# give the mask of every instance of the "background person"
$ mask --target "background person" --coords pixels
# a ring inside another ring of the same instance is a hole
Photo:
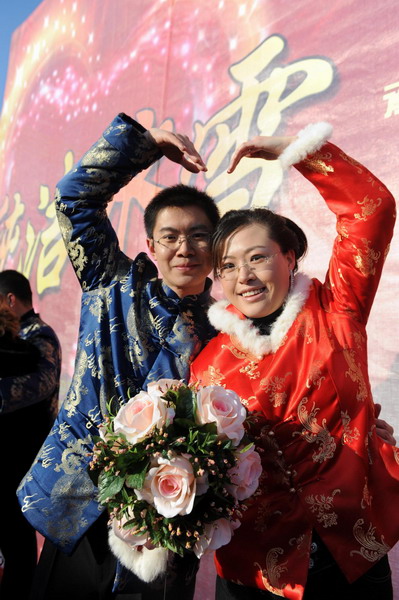
[[[52,329],[33,311],[29,281],[20,273],[11,270],[0,273],[0,390],[1,396],[0,435],[2,490],[0,497],[0,510],[2,517],[2,525],[0,529],[0,547],[5,559],[0,595],[3,600],[19,597],[28,597],[37,560],[36,532],[23,516],[16,495],[17,486],[33,461],[50,428],[53,419],[52,408],[57,406],[61,356],[58,340]]]
[[[220,221],[213,240],[214,266],[227,300],[216,303],[209,310],[210,321],[220,332],[192,364],[192,378],[205,385],[216,384],[234,389],[254,416],[252,432],[262,453],[264,473],[260,485],[230,543],[216,552],[218,599],[286,598],[311,600],[348,599],[391,600],[392,587],[387,553],[399,538],[399,517],[396,509],[399,490],[399,451],[377,437],[375,414],[367,372],[366,325],[392,235],[395,218],[395,201],[387,189],[365,168],[330,143],[324,143],[331,129],[325,124],[304,129],[297,138],[259,137],[240,146],[231,162],[231,172],[243,157],[280,158],[283,166],[294,165],[315,186],[337,218],[337,233],[325,283],[296,272],[297,262],[308,248],[304,232],[292,221],[265,209],[230,211]]]

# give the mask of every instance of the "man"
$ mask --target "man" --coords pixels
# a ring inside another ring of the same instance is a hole
[[[38,358],[28,369],[26,365],[14,365],[13,371],[8,371],[0,380],[0,441],[2,453],[2,476],[3,486],[0,503],[2,518],[9,522],[1,526],[0,545],[5,558],[5,569],[1,589],[1,598],[13,598],[17,595],[25,596],[29,591],[36,563],[36,536],[35,531],[24,518],[20,510],[15,494],[19,482],[33,461],[50,429],[58,408],[58,397],[61,363],[61,353],[59,341],[53,329],[43,321],[33,308],[31,287],[26,277],[15,270],[6,270],[0,273],[0,295],[12,313],[20,322],[20,336],[35,348]]]
[[[111,399],[115,407],[154,381],[165,377],[187,379],[191,360],[214,334],[204,314],[210,302],[210,281],[206,277],[211,270],[210,237],[219,217],[215,204],[206,194],[184,185],[163,190],[147,207],[145,219],[150,254],[158,264],[163,280],[157,279],[157,268],[144,252],[132,260],[121,253],[116,235],[107,217],[106,207],[112,196],[136,174],[164,155],[194,173],[205,170],[204,164],[188,138],[156,129],[149,132],[122,113],[111,124],[100,139],[58,185],[56,202],[59,222],[71,261],[82,288],[82,312],[74,377],[64,405],[34,465],[22,484],[19,497],[24,515],[39,532],[70,556],[64,554],[46,542],[39,567],[35,597],[52,598],[110,598],[116,562],[108,550],[106,520],[96,498],[96,489],[89,479],[87,469],[93,445],[92,438],[108,411],[107,404]],[[194,590],[197,561],[179,559],[169,566],[167,585],[168,597],[192,598]],[[164,597],[163,581],[159,590],[137,580],[133,590],[144,598]]]

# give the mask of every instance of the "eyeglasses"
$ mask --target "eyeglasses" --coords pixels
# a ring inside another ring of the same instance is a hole
[[[240,265],[235,265],[232,263],[228,263],[224,265],[217,270],[216,274],[218,278],[223,279],[230,280],[234,279],[238,276],[239,270],[243,267],[247,267],[251,271],[256,272],[260,272],[266,269],[272,262],[274,257],[278,255],[281,252],[279,251],[275,253],[270,255],[255,255],[251,258],[249,262],[243,263]]]
[[[176,250],[180,248],[181,244],[185,241],[193,248],[203,249],[208,248],[211,238],[211,234],[208,232],[198,231],[190,234],[184,235],[171,234],[166,234],[157,240],[155,242],[170,250]]]

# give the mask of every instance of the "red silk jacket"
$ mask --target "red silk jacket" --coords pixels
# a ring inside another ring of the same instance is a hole
[[[217,571],[220,576],[234,582],[269,590],[278,595],[297,600],[302,598],[308,572],[312,529],[317,531],[349,581],[354,581],[372,566],[399,540],[399,450],[384,443],[376,436],[374,410],[367,370],[366,324],[392,234],[395,217],[395,202],[388,190],[365,168],[328,142],[319,151],[294,165],[315,186],[337,218],[337,232],[325,284],[298,273],[283,312],[275,322],[270,335],[264,336],[236,309],[225,301],[214,303],[209,312],[210,321],[221,333],[208,344],[192,364],[192,380],[233,389],[241,396],[243,402],[256,416],[251,432],[261,453],[264,471],[259,489],[251,500],[230,543],[216,552]]]

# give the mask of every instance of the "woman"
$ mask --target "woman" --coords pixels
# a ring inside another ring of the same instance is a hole
[[[251,500],[230,543],[216,552],[218,598],[237,598],[346,599],[391,599],[392,591],[387,553],[399,538],[399,518],[397,508],[399,493],[399,453],[376,437],[375,414],[367,372],[366,325],[393,230],[396,204],[387,189],[366,169],[325,140],[331,131],[328,125],[320,124],[304,129],[297,138],[258,137],[238,148],[231,162],[230,173],[243,157],[279,158],[285,168],[292,164],[317,187],[329,208],[337,215],[337,234],[325,284],[297,272],[297,263],[307,249],[306,236],[294,222],[264,209],[230,211],[222,219],[214,237],[214,266],[227,300],[215,303],[208,312],[211,323],[220,331],[192,364],[192,379],[205,385],[216,384],[235,389],[253,415],[252,433],[261,452],[264,472],[259,490]]]

